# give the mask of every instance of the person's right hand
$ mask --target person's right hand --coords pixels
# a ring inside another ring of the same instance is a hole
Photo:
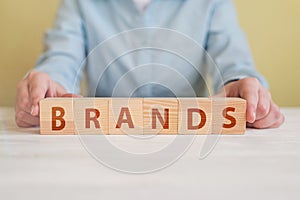
[[[56,82],[51,79],[46,73],[36,71],[32,71],[22,80],[18,83],[15,110],[15,116],[16,124],[20,127],[31,127],[39,125],[39,104],[40,100],[49,97],[59,97],[70,96],[66,94],[66,89],[62,86]]]

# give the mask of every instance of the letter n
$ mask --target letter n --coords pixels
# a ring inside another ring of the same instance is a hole
[[[164,119],[163,119],[161,114],[158,109],[152,109],[152,129],[156,129],[156,125],[157,123],[156,121],[157,117],[163,127],[163,129],[169,129],[169,109],[164,109]]]

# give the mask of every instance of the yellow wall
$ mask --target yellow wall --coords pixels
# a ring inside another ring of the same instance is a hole
[[[14,1],[10,0],[0,0],[0,26],[1,24],[0,33],[0,78],[1,82],[0,87],[0,106],[13,106],[15,101],[16,86],[17,82],[21,79],[28,70],[33,67],[40,53],[43,49],[42,43],[43,39],[43,32],[48,28],[52,26],[56,8],[57,10],[59,0],[51,0],[47,1],[35,0],[18,0]]]
[[[274,98],[282,106],[300,106],[300,91],[299,93],[300,82],[300,0],[235,0],[237,6],[241,24],[248,36],[249,40],[258,69],[266,76],[269,81]],[[44,30],[51,27],[55,13],[59,0],[42,1],[40,0],[18,0],[14,1],[8,0],[0,0],[0,23],[1,27],[0,34],[0,106],[13,106],[15,99],[15,88],[17,83],[22,77],[35,63],[42,49],[42,40]]]
[[[300,106],[300,38],[300,0],[235,0],[237,7],[241,25],[247,34],[258,70],[268,79],[270,85],[270,89],[274,98],[279,105],[284,106]]]

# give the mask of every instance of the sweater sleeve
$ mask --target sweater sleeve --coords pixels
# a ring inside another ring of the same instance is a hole
[[[223,85],[233,80],[236,80],[248,77],[255,77],[266,87],[268,87],[266,80],[259,74],[255,68],[253,60],[247,41],[243,32],[239,26],[238,22],[235,8],[232,0],[216,0],[214,6],[211,18],[209,25],[208,37],[207,38],[206,49],[208,53],[213,60],[217,67],[212,67],[210,71],[212,78],[213,85],[215,92],[219,91]],[[219,77],[223,77],[221,81]]]
[[[68,92],[73,93],[79,93],[79,82],[82,76],[82,72],[83,70],[81,66],[82,65],[86,55],[84,27],[83,21],[81,17],[77,1],[73,0],[62,0],[61,4],[58,10],[57,15],[54,26],[52,29],[46,32],[44,41],[45,45],[45,50],[39,59],[36,65],[36,70],[41,71],[46,73],[55,81],[62,85]]]

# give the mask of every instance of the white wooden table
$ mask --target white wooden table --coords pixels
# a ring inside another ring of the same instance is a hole
[[[150,199],[184,199],[188,200],[193,199],[250,199],[283,199],[287,200],[300,199],[300,108],[287,108],[282,110],[286,117],[286,122],[280,129],[260,130],[247,130],[246,135],[238,136],[221,136],[213,151],[203,160],[199,160],[199,154],[200,146],[207,136],[197,136],[195,141],[185,154],[176,162],[172,165],[159,171],[138,175],[118,172],[103,165],[91,156],[83,146],[79,136],[41,136],[38,129],[18,129],[14,123],[14,116],[13,109],[7,108],[0,108],[0,199],[6,200],[15,199],[53,199],[57,200],[62,199]],[[130,136],[104,136],[121,147],[127,149],[133,148],[140,149],[144,146],[149,149],[159,147],[173,136],[159,136],[154,139],[134,141]],[[172,156],[167,154],[152,162],[158,162]],[[192,136],[180,136],[184,139]],[[113,155],[106,152],[108,158]]]

